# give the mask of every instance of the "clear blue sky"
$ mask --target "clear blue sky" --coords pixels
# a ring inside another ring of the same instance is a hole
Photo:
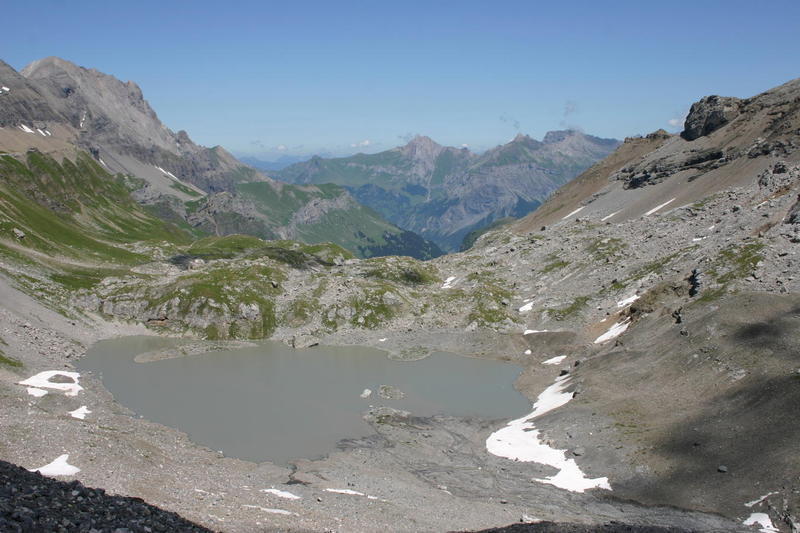
[[[800,75],[800,1],[551,2],[523,1],[330,2],[136,1],[6,1],[0,57],[18,69],[38,58],[55,55],[138,83],[164,123],[174,130],[186,129],[195,141],[208,145],[220,144],[233,151],[275,156],[283,146],[286,153],[377,151],[401,144],[409,134],[423,133],[444,144],[481,149],[503,143],[520,131],[539,138],[548,130],[577,127],[596,135],[619,138],[673,126],[692,102],[706,94],[750,96]],[[367,140],[368,147],[352,148]]]

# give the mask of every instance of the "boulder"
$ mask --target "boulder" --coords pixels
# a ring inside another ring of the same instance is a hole
[[[16,239],[21,240],[25,238],[26,234],[21,230],[17,228],[13,228],[12,232]]]
[[[692,141],[715,131],[737,117],[739,114],[742,103],[740,99],[732,97],[722,97],[714,95],[703,98],[692,105],[686,119],[681,137],[688,141]]]

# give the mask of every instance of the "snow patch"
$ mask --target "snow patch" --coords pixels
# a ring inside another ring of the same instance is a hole
[[[33,134],[34,132],[34,131],[24,124],[21,124],[19,127],[22,131]]]
[[[74,418],[84,420],[87,414],[91,414],[93,411],[88,410],[87,406],[81,406],[81,407],[68,413]]]
[[[26,389],[28,394],[35,397],[42,397],[47,394],[48,394],[48,391],[33,387],[29,387]]]
[[[705,237],[697,237],[692,239],[692,242],[698,242],[703,240],[707,238],[707,236],[703,236]]]
[[[5,92],[10,92],[10,88],[6,87],[7,86],[4,86],[0,87],[1,90]]]
[[[764,501],[765,500],[770,496],[774,495],[779,493],[776,491],[772,491],[774,492],[769,492],[766,494],[753,501],[745,503],[744,505],[749,508]]]
[[[387,338],[381,338],[377,340],[380,342],[386,342],[387,340]]]
[[[108,168],[108,165],[101,159],[103,158],[98,158],[99,162],[104,166],[107,168]]]
[[[542,364],[549,365],[556,365],[561,363],[568,356],[564,355],[561,355],[563,356],[557,356],[542,362]]]
[[[372,390],[366,387],[360,395],[360,398],[365,399],[369,398],[371,395],[372,394]]]
[[[526,329],[523,334],[524,335],[534,334],[547,332],[550,330],[538,330]]]
[[[531,355],[532,353],[532,351],[530,349],[526,349],[524,353],[524,355]]]
[[[585,206],[581,206],[568,214],[561,219],[564,220],[565,220],[576,214],[581,211],[585,208]]]
[[[364,493],[357,491],[349,489],[340,489],[326,488],[325,491],[328,492],[340,494],[353,495],[362,496],[366,496]]]
[[[616,211],[602,218],[600,221],[603,222],[613,217],[619,213],[621,211]]]
[[[23,381],[18,384],[43,389],[51,389],[63,391],[68,396],[76,396],[83,388],[78,383],[80,375],[78,372],[71,372],[65,371],[52,370],[41,372]],[[57,376],[61,376],[74,380],[70,383],[59,383],[51,382],[50,379]]]
[[[763,533],[767,533],[780,532],[773,524],[767,513],[752,513],[743,523],[744,525],[751,526],[757,525],[761,526],[758,530]]]
[[[566,458],[566,450],[555,449],[540,441],[540,432],[534,425],[533,420],[569,402],[574,395],[563,390],[568,386],[569,376],[561,376],[540,394],[534,404],[532,413],[522,418],[511,421],[503,428],[491,434],[486,441],[487,451],[494,455],[518,461],[535,462],[558,469],[557,475],[535,480],[574,492],[583,492],[588,489],[595,488],[612,489],[606,477],[591,479],[587,478],[574,460]]]
[[[47,136],[45,132],[42,130],[38,128],[37,127],[36,131],[41,134],[41,135],[45,137]]]
[[[451,276],[446,279],[441,288],[444,289],[452,288],[453,285],[456,280],[456,276]]]
[[[80,472],[80,469],[72,465],[68,464],[67,459],[68,461],[69,454],[63,454],[50,463],[39,468],[30,470],[32,472],[38,472],[43,475],[48,476],[68,476],[73,475],[78,472]]]
[[[641,297],[635,293],[634,295],[619,301],[616,304],[618,308],[626,307],[628,306]]]
[[[626,320],[616,323],[605,333],[599,336],[594,342],[594,344],[599,344],[615,338],[620,335],[625,331],[626,331],[630,324],[630,319],[626,319]]]
[[[533,302],[531,302],[525,304],[519,308],[519,313],[524,313],[532,310],[533,306]]]
[[[656,212],[673,202],[676,198],[673,198],[663,203],[648,211],[644,214],[644,216],[648,216]]]
[[[244,508],[255,509],[264,512],[272,514],[276,514],[290,516],[297,516],[297,513],[291,512],[283,509],[267,508],[261,506],[244,504],[241,506]]]
[[[272,488],[269,489],[261,489],[260,492],[271,494],[277,496],[281,498],[293,500],[298,500],[302,498],[290,492]]]

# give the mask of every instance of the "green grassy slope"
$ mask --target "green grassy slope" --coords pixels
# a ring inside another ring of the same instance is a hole
[[[73,161],[66,158],[61,162],[36,151],[29,151],[23,161],[7,155],[0,156],[0,258],[10,259],[16,264],[32,265],[66,288],[90,286],[110,273],[127,271],[131,266],[149,261],[151,257],[145,252],[150,246],[168,247],[186,244],[190,239],[187,232],[173,224],[165,222],[153,216],[131,198],[128,180],[120,176],[113,176],[104,171],[87,153],[79,152]],[[25,234],[21,239],[16,236],[15,229]]]

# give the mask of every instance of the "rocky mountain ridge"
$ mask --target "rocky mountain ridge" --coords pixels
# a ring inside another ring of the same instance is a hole
[[[541,142],[521,133],[509,142],[478,155],[465,148],[443,147],[428,137],[418,135],[403,146],[375,154],[359,154],[351,157],[328,159],[316,157],[307,162],[293,165],[273,174],[281,179],[294,183],[334,183],[344,186],[363,204],[373,208],[398,226],[412,230],[432,240],[445,250],[457,250],[469,232],[489,225],[496,220],[509,216],[520,217],[535,209],[550,193],[611,152],[619,143],[614,139],[602,139],[573,130],[548,133]]]
[[[135,82],[123,82],[112,76],[54,57],[34,61],[18,73],[5,63],[0,64],[0,83],[8,84],[0,102],[0,146],[10,153],[22,154],[31,148],[59,157],[75,157],[76,151],[87,151],[106,171],[136,177],[140,186],[134,193],[135,198],[165,219],[191,227],[194,232],[210,232],[215,235],[246,232],[266,238],[294,238],[316,243],[326,239],[341,243],[360,255],[391,253],[405,254],[423,259],[441,254],[434,245],[385,221],[378,214],[363,208],[343,189],[337,189],[334,201],[331,191],[324,192],[315,186],[297,187],[276,182],[250,166],[242,163],[220,146],[208,148],[195,144],[185,131],[174,132],[163,125]],[[343,219],[340,233],[318,218],[312,222],[300,212],[295,218],[271,216],[273,211],[284,211],[287,204],[296,210],[325,211],[331,217]],[[256,196],[242,192],[241,185],[256,183],[264,193]]]

